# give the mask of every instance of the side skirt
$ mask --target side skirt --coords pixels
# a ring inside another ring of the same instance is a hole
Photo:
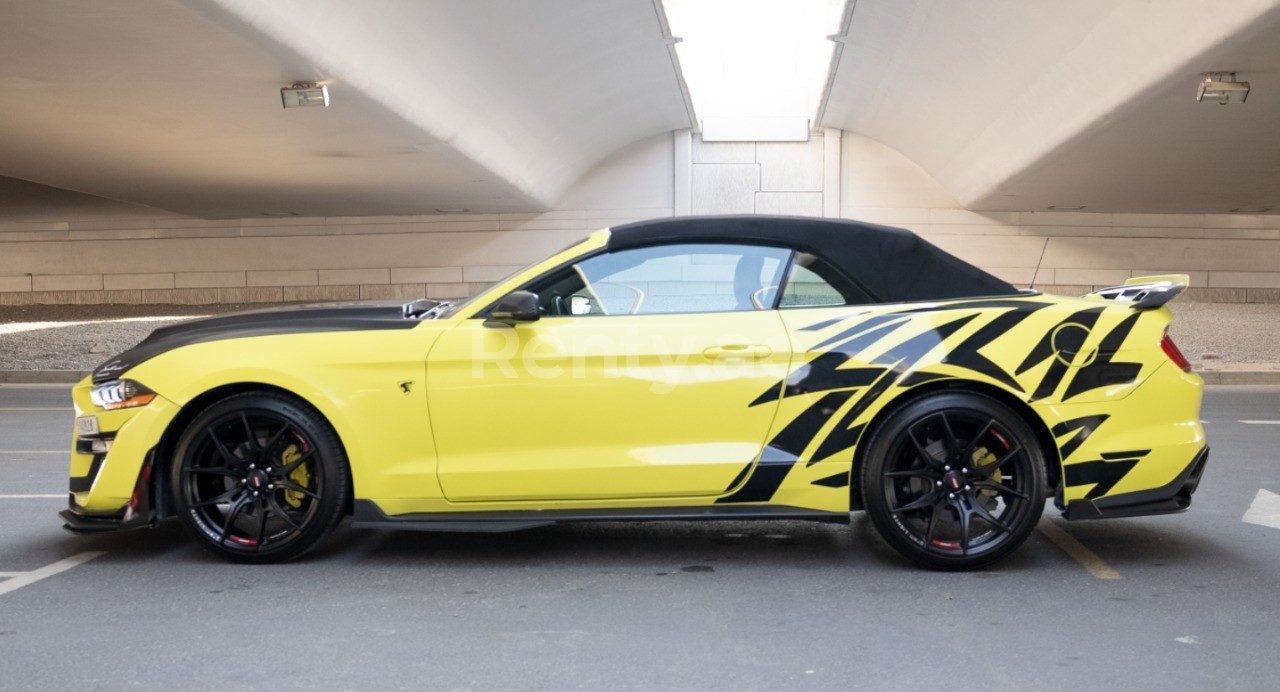
[[[388,516],[372,500],[355,500],[352,526],[356,528],[453,532],[508,532],[566,523],[610,521],[632,522],[637,521],[768,520],[804,520],[835,523],[849,523],[849,514],[782,506],[750,506],[718,505],[714,506],[575,510],[538,510],[516,511],[427,513]]]

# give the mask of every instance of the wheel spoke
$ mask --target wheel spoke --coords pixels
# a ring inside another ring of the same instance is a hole
[[[966,504],[962,496],[957,501],[956,506],[960,521],[961,539],[960,537],[961,552],[963,556],[967,556],[969,549],[969,536],[972,510]]]
[[[941,516],[946,510],[946,504],[941,500],[933,505],[932,510],[925,537],[925,542],[927,546],[932,545],[933,537],[938,521]]]
[[[1021,445],[1015,445],[1001,457],[991,464],[982,467],[974,470],[989,478],[997,470],[1022,451]]]
[[[1006,493],[1025,500],[1030,499],[1029,495],[998,482],[992,481],[977,481],[971,485],[976,489],[989,489],[1001,493]]]
[[[301,493],[315,500],[319,500],[320,496],[316,493],[290,480],[282,480],[277,482],[277,486],[289,490]]]
[[[238,495],[243,493],[243,489],[237,485],[218,496],[212,499],[191,503],[190,507],[206,507],[224,503],[230,501]]]
[[[233,454],[217,437],[213,431],[213,426],[206,429],[208,436],[214,444],[219,454],[223,459],[225,464],[229,467],[238,467],[243,465],[243,460]]]
[[[961,451],[957,439],[945,413],[938,414],[941,419],[945,434],[947,450],[947,456],[950,461],[959,461],[957,458]]]
[[[301,525],[296,523],[278,503],[273,496],[268,496],[267,501],[268,505],[274,513],[292,527],[294,530],[299,531],[302,529]]]
[[[911,428],[908,428],[906,433],[921,460],[928,466],[940,472],[942,471],[943,463],[937,460],[920,444]]]
[[[261,447],[258,442],[255,432],[248,418],[247,413],[243,412],[239,414],[245,428],[249,449],[253,451],[261,451]]]
[[[306,461],[312,456],[314,449],[308,449],[295,460],[279,470],[279,475],[286,477],[298,468],[302,463]]]
[[[969,504],[972,508],[973,512],[986,522],[1002,532],[1007,534],[1012,532],[1011,528],[996,518],[984,507],[978,502],[976,502],[971,499]]]
[[[225,543],[230,534],[234,521],[249,503],[248,494],[239,496],[228,510],[219,540],[219,545]]]
[[[232,477],[238,477],[238,475],[231,470],[229,466],[222,466],[185,468],[181,471],[185,474],[213,474]]]
[[[933,479],[937,477],[937,474],[934,470],[925,468],[885,472],[883,475],[886,477],[921,477]]]
[[[995,419],[990,419],[971,440],[962,454],[962,463],[968,466],[973,464],[973,455],[982,439],[992,428],[996,423]]]
[[[927,494],[919,498],[900,507],[895,508],[890,511],[893,513],[899,513],[919,509],[930,505],[938,501],[941,494],[940,491],[932,490]]]
[[[256,542],[256,549],[261,550],[266,541],[266,526],[268,517],[267,510],[265,506],[258,507],[259,519]]]
[[[278,441],[279,441],[286,431],[290,430],[292,426],[285,422],[280,429],[271,437],[263,447],[263,449],[268,450],[272,449]]]

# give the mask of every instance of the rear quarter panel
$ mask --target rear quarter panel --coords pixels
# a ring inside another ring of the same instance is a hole
[[[1171,315],[1166,308],[1138,312],[1123,304],[1035,295],[916,304],[782,310],[796,352],[769,444],[795,456],[796,463],[775,494],[774,502],[811,506],[847,500],[854,449],[877,418],[908,397],[944,383],[975,383],[1000,390],[1026,404],[1060,448],[1049,451],[1049,463],[1087,463],[1101,460],[1101,453],[1147,450],[1118,481],[1103,488],[1104,495],[1167,483],[1204,442],[1198,414],[1200,395],[1199,378],[1173,367],[1158,346]],[[1106,483],[1090,482],[1066,488],[1067,500],[1093,493]],[[1077,441],[1071,442],[1086,424],[1093,424]],[[1079,481],[1079,473],[1063,473],[1063,477]],[[1150,388],[1143,385],[1161,372]]]

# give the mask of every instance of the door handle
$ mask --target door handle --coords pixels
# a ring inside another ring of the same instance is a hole
[[[732,358],[751,359],[759,359],[767,357],[773,353],[769,347],[762,345],[736,344],[727,344],[729,345],[712,346],[702,350],[705,357],[716,359]]]

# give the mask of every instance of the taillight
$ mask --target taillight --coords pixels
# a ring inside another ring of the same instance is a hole
[[[1160,344],[1161,348],[1174,364],[1185,372],[1191,372],[1191,364],[1181,352],[1172,339],[1166,330]]]

